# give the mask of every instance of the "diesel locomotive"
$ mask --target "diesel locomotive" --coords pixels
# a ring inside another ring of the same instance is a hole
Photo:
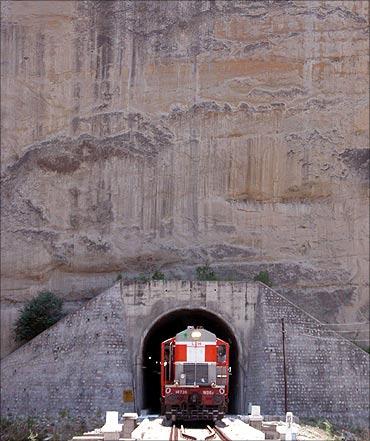
[[[205,329],[188,326],[185,330],[166,340],[161,343],[161,413],[169,420],[190,420],[195,421],[199,420],[212,421],[222,419],[227,411],[229,387],[229,344],[218,338],[211,332]]]

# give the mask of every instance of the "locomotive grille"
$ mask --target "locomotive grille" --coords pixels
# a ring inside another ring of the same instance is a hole
[[[185,363],[184,366],[184,372],[186,375],[186,385],[193,385],[195,381],[195,383],[200,385],[203,384],[208,384],[208,363]]]

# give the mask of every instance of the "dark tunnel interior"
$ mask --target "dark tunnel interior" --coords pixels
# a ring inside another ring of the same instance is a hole
[[[200,326],[214,333],[217,337],[227,341],[230,345],[230,364],[231,368],[229,396],[229,413],[237,413],[238,409],[236,403],[238,375],[238,349],[235,336],[226,323],[215,315],[205,310],[197,309],[181,309],[168,314],[156,322],[150,330],[145,339],[143,346],[143,363],[142,367],[143,377],[143,408],[154,414],[160,414],[160,350],[161,342],[169,338],[174,336],[188,326]]]

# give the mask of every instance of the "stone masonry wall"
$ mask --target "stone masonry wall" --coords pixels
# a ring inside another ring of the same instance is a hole
[[[288,408],[300,417],[324,417],[358,426],[366,426],[368,419],[368,384],[369,358],[367,353],[341,337],[277,293],[264,285],[229,282],[191,282],[185,281],[159,282],[125,286],[119,283],[8,356],[2,361],[1,380],[1,409],[4,416],[47,416],[56,418],[65,410],[72,416],[79,416],[88,421],[108,410],[129,411],[142,409],[141,353],[144,337],[152,325],[160,318],[176,309],[189,310],[202,308],[227,324],[234,333],[240,350],[238,365],[240,380],[238,407],[240,413],[246,412],[248,403],[259,404],[264,414],[282,414],[284,410],[284,393],[281,318],[285,318],[288,391]],[[130,389],[136,391],[134,401],[124,401],[123,392]]]
[[[122,390],[132,387],[132,374],[129,364],[128,341],[128,330],[122,314],[122,303],[116,291],[111,290],[95,298],[76,312],[72,313],[4,359],[2,363],[1,389],[2,413],[11,416],[30,416],[58,418],[65,412],[74,417],[80,416],[88,421],[98,417],[106,410],[113,409],[121,411],[133,409],[129,404],[122,406]]]
[[[264,413],[271,414],[284,413],[284,384],[282,338],[282,317],[285,323],[285,343],[287,378],[287,396],[288,410],[300,416],[316,418],[320,416],[335,421],[366,426],[369,418],[369,386],[368,382],[369,366],[369,355],[349,341],[334,332],[329,330],[314,318],[272,290],[261,285],[256,312],[256,326],[253,344],[249,357],[250,362],[248,374],[247,394],[249,401],[260,404]]]

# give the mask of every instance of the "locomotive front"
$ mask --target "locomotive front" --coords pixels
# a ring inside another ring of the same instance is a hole
[[[202,328],[195,328],[191,326],[174,337],[161,343],[161,403],[162,413],[167,419],[194,420],[215,420],[223,418],[227,410],[229,382],[229,344],[222,340],[217,338],[216,335]]]

